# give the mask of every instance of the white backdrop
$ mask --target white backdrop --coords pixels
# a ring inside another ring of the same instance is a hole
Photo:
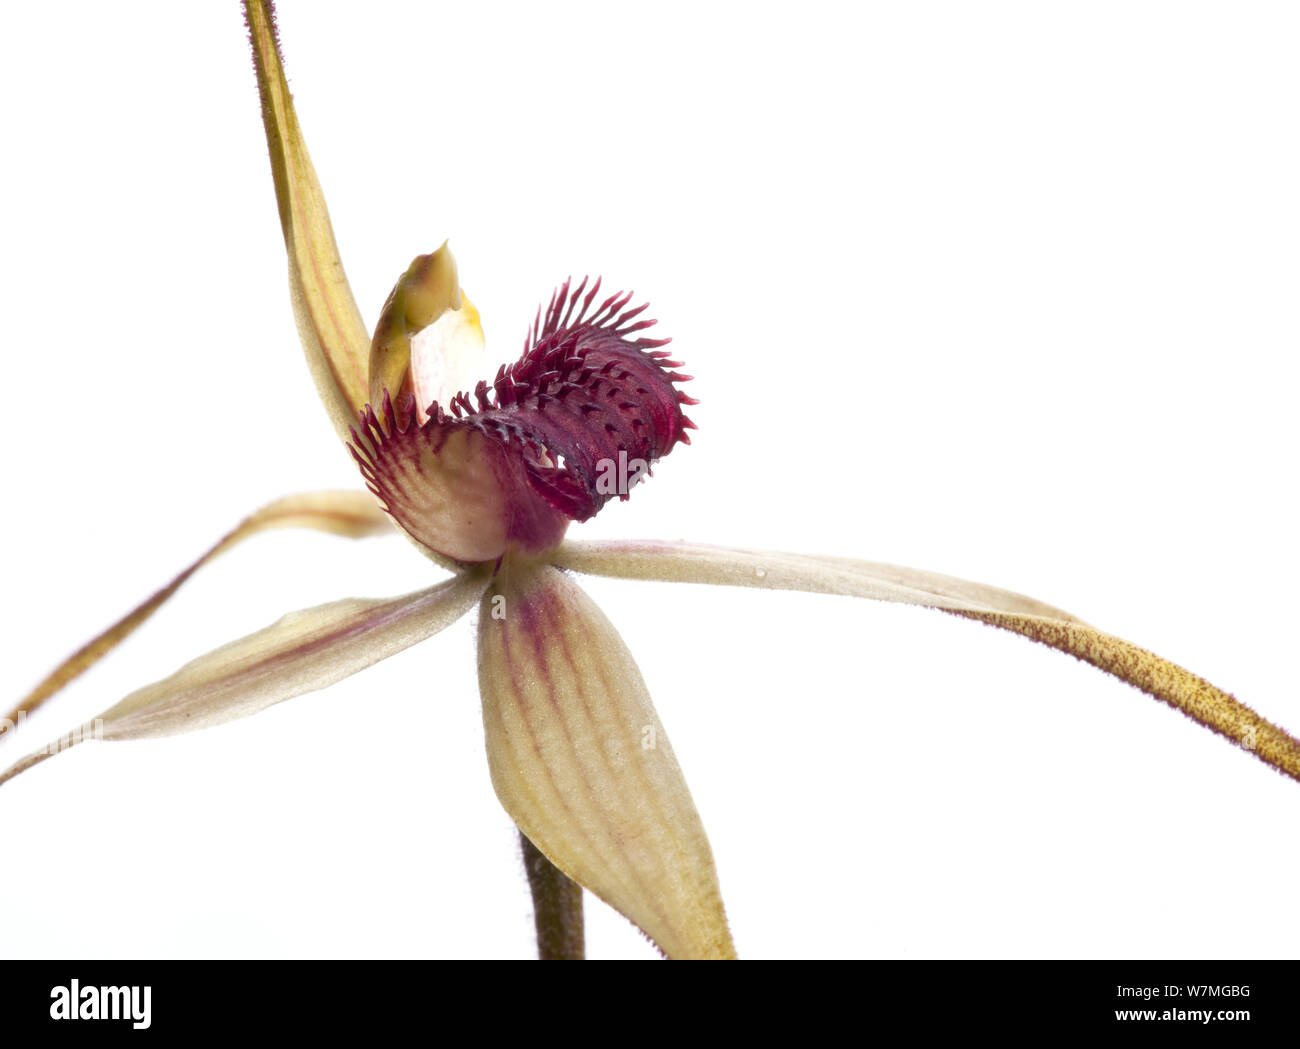
[[[1300,575],[1295,466],[1300,208],[1295,7],[1283,4],[555,4],[283,3],[280,19],[289,74],[355,291],[369,322],[409,258],[450,238],[497,360],[514,357],[536,304],[568,273],[596,272],[647,297],[696,381],[697,440],[575,537],[664,537],[855,556],[918,566],[1024,590],[1188,666],[1297,732],[1300,694],[1292,668]],[[1060,654],[935,612],[835,598],[592,580],[587,586],[636,652],[711,836],[739,950],[746,956],[1295,956],[1300,787],[1144,695]],[[0,46],[7,457],[0,696],[16,699],[65,654],[164,581],[248,510],[289,491],[360,484],[315,400],[294,334],[256,92],[235,3],[15,6]],[[531,910],[510,824],[491,793],[468,622],[337,687],[211,732],[152,743],[83,746],[0,788],[0,953],[9,956],[528,956]],[[201,573],[165,611],[5,747],[5,762],[189,659],[292,610],[343,596],[397,594],[432,582],[431,568],[402,542],[285,534],[257,539]],[[591,901],[590,954],[652,956],[626,921]]]

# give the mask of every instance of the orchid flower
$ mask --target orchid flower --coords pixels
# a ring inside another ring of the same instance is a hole
[[[1036,600],[939,574],[831,557],[736,550],[713,543],[581,541],[568,524],[618,512],[620,494],[648,504],[691,450],[676,447],[686,436],[685,389],[632,300],[591,292],[595,282],[575,281],[542,305],[520,364],[500,374],[484,366],[479,321],[447,247],[421,255],[399,279],[371,337],[352,301],[272,40],[269,5],[253,4],[249,13],[294,297],[309,364],[341,445],[356,461],[372,492],[318,494],[270,503],[213,548],[223,553],[245,538],[283,524],[359,536],[402,532],[426,559],[410,552],[421,586],[411,597],[319,606],[190,663],[179,674],[137,691],[99,715],[105,740],[171,735],[251,713],[354,673],[438,631],[476,606],[484,734],[493,784],[508,815],[559,871],[613,905],[671,956],[726,956],[734,951],[721,900],[747,874],[716,863],[686,782],[696,780],[691,761],[677,764],[641,676],[655,658],[681,642],[682,609],[705,606],[712,593],[692,586],[669,598],[661,636],[644,642],[628,629],[626,644],[586,591],[609,593],[575,574],[741,586],[747,603],[762,589],[801,590],[929,606],[1058,647],[1173,704],[1293,779],[1300,776],[1300,747],[1292,736],[1194,675]],[[756,499],[755,514],[775,499],[801,502],[810,515],[854,512],[866,541],[873,516],[888,512],[842,490],[803,491],[805,476],[780,475],[775,494]],[[28,713],[150,615],[188,579],[188,570],[97,646],[19,705]],[[711,646],[722,663],[759,659],[768,639],[722,628]],[[816,434],[772,419],[776,405],[750,406],[764,441],[802,442],[815,455]],[[936,616],[945,645],[996,646],[1002,636]],[[912,699],[874,692],[868,661],[854,672],[852,702],[892,706]],[[627,493],[623,465],[665,459],[655,479]],[[464,701],[442,689],[442,669],[418,669],[418,689],[441,703]],[[620,383],[612,431],[598,400],[611,359]],[[794,685],[815,671],[788,669],[792,723],[814,697]],[[819,597],[798,605],[808,615],[851,616],[841,598]],[[676,737],[680,716],[744,674],[718,676],[668,722]],[[856,489],[868,447],[827,476]],[[564,381],[586,398],[577,413],[545,400]],[[881,799],[866,792],[846,803],[847,819]],[[443,799],[429,797],[411,821],[430,819]],[[768,595],[763,616],[778,617],[785,595]],[[1254,765],[1219,745],[1212,759]],[[44,748],[12,768],[28,769],[53,753]],[[258,384],[255,400],[275,404],[280,394]],[[743,492],[719,481],[720,499],[742,500]],[[17,783],[49,782],[56,764]],[[537,906],[565,912],[542,888]],[[596,319],[585,331],[575,328],[579,315]],[[703,405],[728,395],[723,382]],[[320,692],[289,707],[319,702]]]

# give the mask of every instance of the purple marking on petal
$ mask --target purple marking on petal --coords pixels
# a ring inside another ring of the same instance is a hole
[[[358,442],[363,472],[371,486],[383,489],[383,476],[401,471],[384,468],[387,455],[420,456],[441,447],[449,433],[461,428],[482,435],[519,468],[517,474],[546,504],[575,521],[589,520],[615,493],[626,499],[626,488],[611,489],[607,482],[610,464],[642,463],[646,469],[680,443],[691,443],[684,430],[694,427],[682,413],[682,405],[698,403],[675,387],[690,378],[672,370],[682,364],[660,348],[669,340],[630,339],[626,336],[652,326],[653,320],[635,320],[649,304],[627,309],[632,292],[614,292],[588,315],[601,284],[599,277],[588,290],[586,277],[571,291],[567,280],[537,313],[520,359],[499,369],[493,383],[478,383],[473,396],[460,392],[446,405],[450,415],[435,403],[423,428],[411,434],[407,404],[394,413],[390,403],[384,405],[385,434],[373,412],[363,413],[363,433],[377,453],[373,457]],[[530,520],[514,534],[553,531],[539,520]],[[503,479],[517,471],[496,470]],[[516,509],[528,499],[509,500]]]

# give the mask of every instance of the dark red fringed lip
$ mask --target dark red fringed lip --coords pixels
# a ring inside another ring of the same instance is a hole
[[[407,396],[395,411],[386,393],[382,422],[368,405],[361,418],[364,440],[353,431],[353,452],[372,491],[406,530],[431,548],[461,560],[485,560],[505,552],[481,556],[501,543],[536,551],[558,543],[569,520],[586,521],[614,495],[627,499],[628,488],[680,442],[689,443],[688,429],[694,428],[681,406],[699,403],[676,387],[692,378],[673,370],[681,366],[663,347],[671,340],[631,337],[657,322],[639,318],[649,304],[628,308],[632,293],[611,294],[588,316],[601,284],[599,278],[588,291],[586,278],[572,291],[567,280],[538,315],[518,361],[500,368],[492,383],[479,382],[472,394],[459,392],[446,407],[431,405],[427,422],[416,428],[413,398]],[[479,537],[464,536],[451,544],[474,553],[470,558],[444,548],[449,537],[469,528],[480,529]]]

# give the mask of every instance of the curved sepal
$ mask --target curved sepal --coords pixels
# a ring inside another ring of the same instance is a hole
[[[168,583],[76,651],[51,672],[0,721],[0,739],[7,735],[11,728],[105,656],[153,615],[201,567],[246,539],[267,530],[286,527],[303,527],[351,538],[359,538],[395,533],[391,522],[368,493],[357,491],[322,491],[285,497],[264,506],[247,517]]]
[[[562,872],[624,914],[672,958],[722,958],[734,956],[709,843],[685,782],[634,661],[618,633],[585,593],[566,575],[547,565],[518,566],[507,563],[482,598],[479,632],[479,670],[487,751],[493,785],[504,807],[528,839]]]
[[[485,575],[467,572],[437,586],[392,599],[348,599],[289,614],[268,627],[192,661],[166,679],[137,690],[75,732],[28,756],[0,775],[0,784],[40,761],[88,739],[121,740],[167,736],[201,729],[253,714],[285,700],[326,687],[379,662],[449,626],[474,606],[486,583]]]
[[[1077,657],[1164,702],[1295,780],[1300,781],[1300,741],[1225,691],[1172,662],[1032,598],[997,588],[911,568],[840,558],[723,548],[683,542],[595,542],[566,544],[553,556],[556,564],[579,571],[608,576],[796,590],[863,597],[932,607],[1010,631]]]
[[[245,0],[244,4],[288,265],[291,297],[298,329],[310,370],[323,403],[340,438],[346,441],[350,427],[367,400],[370,340],[350,288],[334,238],[325,199],[306,148],[283,69],[272,4],[267,0]]]

